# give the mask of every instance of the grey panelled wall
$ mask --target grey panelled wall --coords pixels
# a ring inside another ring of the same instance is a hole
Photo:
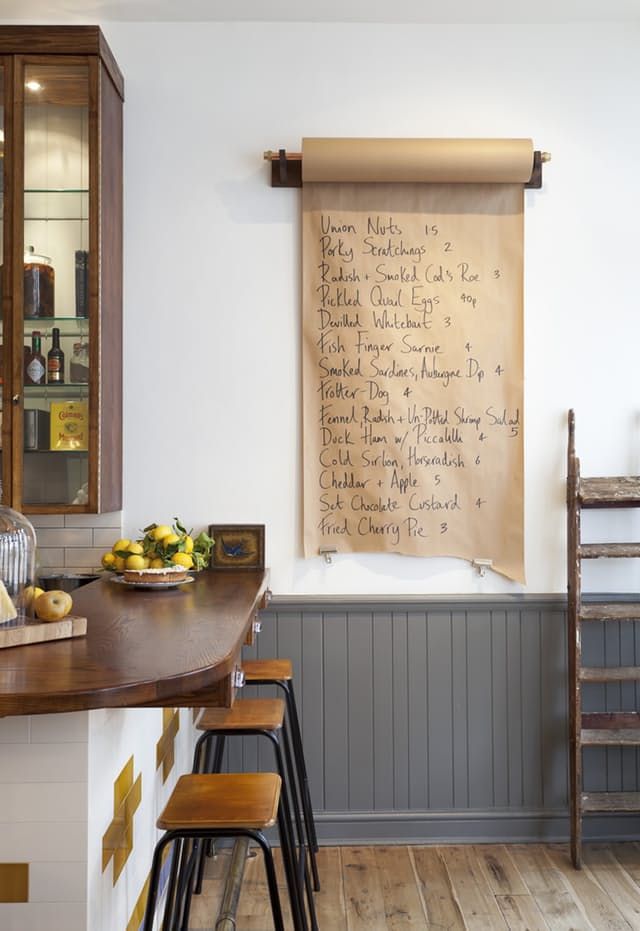
[[[399,601],[275,600],[262,617],[262,632],[246,656],[281,656],[293,659],[298,702],[302,711],[305,750],[320,838],[346,842],[360,840],[413,841],[567,838],[567,799],[566,636],[564,600],[558,596],[491,596],[486,599],[467,597]],[[635,749],[596,750],[585,758],[585,785],[592,789],[637,788],[638,758]],[[621,649],[628,664],[640,663],[640,631],[637,624],[609,626],[605,637],[600,624],[585,633],[585,659],[595,666],[618,661]],[[270,768],[272,761],[267,743],[250,738],[230,743],[229,768]],[[609,815],[586,820],[587,837],[622,837],[638,833],[638,819]],[[609,687],[604,707],[602,686],[585,695],[585,707],[637,708],[636,686]]]

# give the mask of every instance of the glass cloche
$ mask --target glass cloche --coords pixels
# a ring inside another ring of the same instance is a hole
[[[30,521],[22,514],[8,507],[0,507],[0,625],[19,622],[21,618],[33,617],[32,605],[35,583],[36,534]]]

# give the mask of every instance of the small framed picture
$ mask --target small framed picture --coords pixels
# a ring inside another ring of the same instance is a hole
[[[211,524],[209,528],[209,535],[215,540],[211,555],[211,566],[212,570],[221,569],[263,569],[265,557],[265,525],[247,525],[241,524],[221,525]]]

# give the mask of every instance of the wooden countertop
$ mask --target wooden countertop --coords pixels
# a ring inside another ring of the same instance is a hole
[[[195,575],[194,583],[166,591],[149,591],[124,587],[106,577],[73,592],[73,614],[87,616],[87,636],[0,650],[0,715],[36,714],[113,707],[124,707],[220,704],[215,692],[233,673],[240,649],[267,589],[268,573],[262,570],[230,571],[205,570]]]

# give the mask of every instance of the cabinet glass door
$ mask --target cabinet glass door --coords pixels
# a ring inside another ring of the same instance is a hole
[[[24,274],[22,310],[24,329],[24,447],[23,502],[27,505],[86,505],[89,455],[89,298],[88,277],[89,245],[89,67],[72,62],[53,65],[28,64],[25,68],[24,107]]]
[[[4,126],[5,78],[4,67],[0,66],[0,444],[1,448],[0,453],[0,504],[3,500],[4,458],[10,452],[4,449],[3,424],[3,403],[5,366],[8,370],[8,361],[10,357],[10,346],[6,346],[6,356],[5,358],[4,333],[4,297],[6,290],[4,260],[5,175],[4,166],[5,142]]]

